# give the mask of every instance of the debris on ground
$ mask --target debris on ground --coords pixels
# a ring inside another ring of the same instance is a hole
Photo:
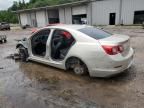
[[[73,101],[73,97],[77,96],[73,91],[72,89],[65,89],[59,93],[58,96],[62,98],[67,101]]]
[[[7,42],[7,38],[6,35],[0,35],[0,43],[6,43]]]
[[[134,61],[133,65],[129,71],[114,77],[105,79],[101,78],[92,78],[88,76],[82,76],[80,77],[71,73],[70,71],[66,71],[38,63],[33,62],[29,61],[28,63],[11,60],[12,59],[20,59],[18,54],[15,48],[17,42],[13,39],[23,39],[27,35],[31,34],[31,31],[28,29],[24,30],[20,30],[14,31],[15,30],[7,31],[1,31],[8,37],[9,41],[6,45],[0,45],[0,108],[143,108],[144,104],[144,85],[143,87],[144,79],[144,43],[143,45],[144,39],[144,29],[140,28],[131,29],[127,27],[120,27],[118,28],[108,28],[107,31],[118,34],[125,34],[130,36],[131,40],[131,44],[135,51]]]
[[[11,54],[5,58],[9,59],[20,60],[20,55],[17,53],[13,53],[15,54]]]
[[[0,67],[0,69],[5,69],[2,67]]]
[[[41,83],[53,84],[57,84],[59,81],[60,80],[59,77],[55,76],[52,76],[48,78],[45,78],[45,77],[41,75],[36,79]]]

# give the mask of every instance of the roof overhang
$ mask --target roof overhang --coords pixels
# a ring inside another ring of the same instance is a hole
[[[80,5],[84,5],[90,2],[92,0],[85,0],[81,1],[69,3],[62,4],[58,5],[48,6],[36,8],[26,9],[15,11],[13,12],[16,13],[22,13],[34,11],[45,10],[58,9],[58,8],[67,7],[71,7]]]

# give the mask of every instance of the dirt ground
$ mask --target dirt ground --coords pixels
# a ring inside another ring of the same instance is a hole
[[[15,52],[15,47],[16,43],[15,39],[20,39],[29,35],[31,31],[29,30],[20,30],[4,31],[0,32],[0,34],[6,34],[8,38],[8,42],[5,44],[0,44],[0,108],[143,108],[144,106],[144,46],[144,30],[140,29],[134,29],[112,28],[106,29],[115,33],[119,33],[129,35],[131,38],[131,44],[135,51],[134,61],[133,65],[128,72],[119,75],[112,78],[91,78],[88,76],[78,76],[69,71],[65,71],[48,66],[32,62],[25,63],[18,61],[13,60],[7,57]]]

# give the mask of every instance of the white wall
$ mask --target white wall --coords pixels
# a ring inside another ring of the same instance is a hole
[[[144,0],[122,0],[122,8],[121,19],[119,19],[120,17],[120,0],[104,0],[100,1],[95,1],[88,4],[88,6],[84,5],[71,7],[63,7],[59,8],[59,14],[60,22],[62,23],[71,24],[72,22],[72,15],[83,14],[87,13],[88,17],[87,15],[88,20],[88,24],[97,25],[109,25],[109,14],[112,13],[116,13],[116,24],[119,24],[120,22],[120,21],[124,23],[122,24],[133,24],[134,18],[134,13],[135,11],[139,11],[144,10]],[[49,16],[50,18],[57,17],[58,14],[56,14],[56,16],[54,11],[49,12],[49,14],[50,15],[46,16],[44,11],[38,11],[36,12],[37,24],[40,28],[41,27],[45,25],[48,19],[47,17]],[[30,12],[28,13],[20,13],[20,16],[21,24],[24,25],[28,24],[31,25],[31,19],[32,17]]]
[[[27,13],[27,24],[30,25],[31,25],[31,17],[30,13]]]
[[[46,26],[46,17],[44,9],[43,11],[37,11],[36,14],[37,25],[38,27],[42,27]]]
[[[92,25],[92,3],[89,3],[87,6],[87,23],[88,25]]]
[[[72,11],[71,7],[66,7],[65,10],[65,20],[66,24],[72,24]]]
[[[134,18],[134,11],[144,10],[144,0],[123,0],[122,7],[122,19],[124,24],[133,24]]]
[[[108,25],[109,23],[109,14],[112,13],[116,13],[116,24],[119,24],[119,14],[120,0],[106,0],[102,1],[98,1],[92,2],[92,24],[95,25]]]
[[[72,15],[87,14],[85,13],[87,13],[87,9],[85,5],[83,6],[78,6],[72,7]]]
[[[126,25],[131,24],[133,24],[134,20],[134,13],[135,11],[139,11],[144,10],[144,0],[122,0],[122,8],[121,19],[118,18],[120,18],[119,14],[120,10],[120,0],[105,0],[101,1],[98,1],[92,2],[92,24],[95,25],[108,25],[109,23],[109,13],[116,13],[116,24],[122,23]]]
[[[65,23],[65,9],[63,8],[59,8],[59,15],[60,23]]]
[[[72,24],[72,8],[70,7],[67,7],[63,8],[59,8],[59,15],[60,23],[71,24]]]
[[[36,16],[36,12],[31,12],[30,15],[31,22],[31,26],[36,27],[37,25]]]
[[[86,14],[87,12],[87,6],[83,5],[82,6],[78,6],[70,7],[59,8],[59,13],[60,23],[71,24],[72,24],[72,15]]]
[[[20,13],[20,15],[21,25],[25,25],[28,24],[28,20],[27,15],[26,13]]]

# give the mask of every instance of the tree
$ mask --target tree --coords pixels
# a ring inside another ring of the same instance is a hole
[[[14,1],[12,6],[7,10],[11,10],[14,11],[18,10],[18,6],[19,6],[17,1]]]
[[[41,7],[45,6],[54,5],[60,4],[73,2],[76,1],[81,1],[79,0],[30,0],[30,2],[28,4],[28,8],[32,8]]]
[[[0,11],[0,22],[5,22],[14,23],[18,23],[18,20],[16,15],[10,11]]]
[[[21,3],[25,4],[25,0],[21,0],[24,2]]]
[[[29,4],[30,3],[34,3],[38,0],[30,0]]]
[[[29,3],[25,3],[25,0],[19,0],[19,2],[15,1],[14,1],[12,6],[7,10],[3,11],[0,11],[0,22],[4,22],[2,21],[12,23],[18,23],[18,19],[15,13],[11,12],[14,11],[15,11],[28,8],[33,8],[47,6],[51,5],[55,5],[59,4],[72,2],[77,1],[81,1],[79,0],[30,0]]]

